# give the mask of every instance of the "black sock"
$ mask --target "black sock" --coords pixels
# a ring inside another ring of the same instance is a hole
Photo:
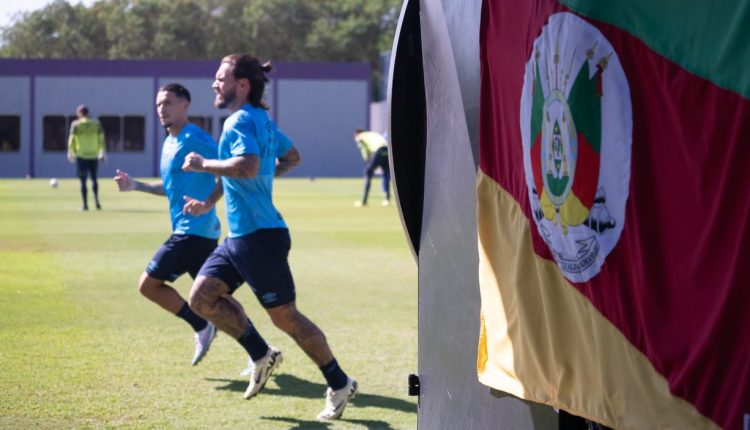
[[[256,361],[264,357],[268,351],[268,345],[254,326],[250,322],[250,327],[237,340],[248,353],[253,361]]]
[[[328,386],[334,390],[338,390],[342,388],[346,385],[348,381],[348,377],[341,368],[337,362],[338,361],[334,358],[331,362],[321,367],[320,368],[326,381]]]
[[[83,208],[87,208],[88,207],[87,202],[87,189],[85,180],[85,176],[84,178],[80,179],[80,191],[82,198],[83,204]]]
[[[96,179],[97,178],[94,178],[92,188],[95,200],[95,203],[98,209],[100,206],[100,204],[98,196],[98,183]]]
[[[197,332],[204,329],[207,325],[207,321],[202,318],[190,309],[187,303],[184,303],[182,307],[175,316],[177,316],[185,321],[192,326],[193,330]]]

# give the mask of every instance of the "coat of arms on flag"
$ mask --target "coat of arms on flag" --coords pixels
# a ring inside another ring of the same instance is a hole
[[[481,314],[476,370],[481,383],[528,400],[544,403],[616,429],[739,429],[750,404],[750,343],[742,337],[750,328],[746,307],[750,297],[749,193],[750,80],[746,72],[750,54],[744,42],[750,17],[737,13],[741,2],[718,3],[710,8],[680,8],[644,0],[597,2],[572,0],[484,0],[480,38],[481,90],[480,155],[477,183],[477,220]]]
[[[605,37],[594,27],[572,13],[563,12],[552,15],[534,44],[531,56],[526,65],[520,112],[526,183],[537,229],[552,253],[564,276],[572,282],[586,282],[598,273],[607,256],[619,239],[624,223],[625,206],[629,192],[632,113],[628,83],[615,51]]]

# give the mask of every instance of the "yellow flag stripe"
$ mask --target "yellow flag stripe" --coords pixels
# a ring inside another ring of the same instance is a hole
[[[525,399],[550,405],[618,429],[719,429],[716,424],[699,413],[692,404],[671,394],[665,378],[656,371],[646,357],[572,285],[564,278],[554,262],[539,257],[533,250],[529,221],[514,198],[480,170],[477,183],[478,201],[477,213],[480,263],[481,324],[477,367],[480,383]]]

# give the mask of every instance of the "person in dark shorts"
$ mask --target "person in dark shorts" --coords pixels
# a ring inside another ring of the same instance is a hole
[[[205,262],[193,285],[189,300],[191,308],[239,341],[250,357],[250,382],[243,396],[250,399],[262,389],[271,374],[283,360],[282,352],[265,341],[249,319],[243,309],[227,299],[243,282],[247,282],[275,325],[290,336],[319,367],[328,385],[325,407],[318,415],[319,420],[339,419],[348,402],[358,391],[357,382],[343,371],[334,357],[323,332],[296,308],[295,287],[288,263],[288,255],[291,243],[286,223],[272,203],[273,179],[299,164],[299,154],[289,138],[280,131],[268,115],[263,95],[270,64],[261,65],[257,58],[246,54],[234,54],[223,57],[213,85],[216,107],[229,110],[230,115],[224,123],[219,145],[218,159],[208,159],[199,154],[189,153],[182,168],[188,171],[210,172],[221,177],[221,184],[226,200],[229,236]],[[183,210],[187,213],[201,214],[215,205],[216,199],[201,200],[188,198]]]
[[[180,84],[170,84],[159,88],[156,99],[156,109],[162,125],[166,127],[168,133],[162,148],[160,167],[161,181],[146,183],[132,179],[126,172],[118,169],[114,178],[120,191],[136,190],[152,194],[167,196],[172,224],[172,234],[156,252],[139,280],[139,291],[147,298],[188,323],[194,331],[195,350],[192,361],[194,366],[205,356],[216,334],[215,326],[192,311],[187,303],[174,288],[167,284],[185,273],[195,278],[204,262],[216,247],[221,233],[220,224],[214,209],[199,216],[185,215],[182,211],[184,195],[193,195],[208,198],[215,188],[216,178],[209,173],[183,172],[181,168],[184,157],[189,153],[199,153],[207,157],[216,157],[217,145],[209,134],[188,121],[187,113],[190,102],[190,92]]]
[[[105,143],[103,130],[99,122],[89,117],[89,109],[84,105],[79,105],[76,110],[77,119],[71,123],[68,144],[68,160],[76,165],[77,175],[80,181],[80,190],[83,204],[81,210],[87,211],[88,207],[86,179],[90,176],[92,183],[92,189],[95,200],[96,209],[101,209],[98,193],[98,184],[97,179],[98,163],[105,160]]]
[[[356,207],[363,207],[367,206],[371,181],[378,168],[382,173],[382,189],[385,196],[380,205],[385,206],[390,205],[390,171],[387,142],[383,135],[373,131],[368,131],[361,129],[356,129],[354,135],[354,139],[360,151],[365,164],[365,182],[362,200],[354,202]]]

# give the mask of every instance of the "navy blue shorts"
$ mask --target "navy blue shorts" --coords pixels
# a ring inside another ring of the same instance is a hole
[[[172,282],[184,273],[189,273],[192,278],[196,277],[203,263],[218,245],[217,239],[211,239],[199,236],[173,234],[165,241],[152,258],[146,269],[146,273],[153,278],[165,281]]]
[[[208,258],[200,270],[199,275],[218,278],[228,285],[232,291],[236,290],[243,282],[247,282],[261,304],[265,308],[271,308],[294,302],[296,294],[293,280],[288,261],[288,256],[291,245],[291,241],[288,229],[282,228],[261,229],[244,236],[233,238],[227,238]]]

